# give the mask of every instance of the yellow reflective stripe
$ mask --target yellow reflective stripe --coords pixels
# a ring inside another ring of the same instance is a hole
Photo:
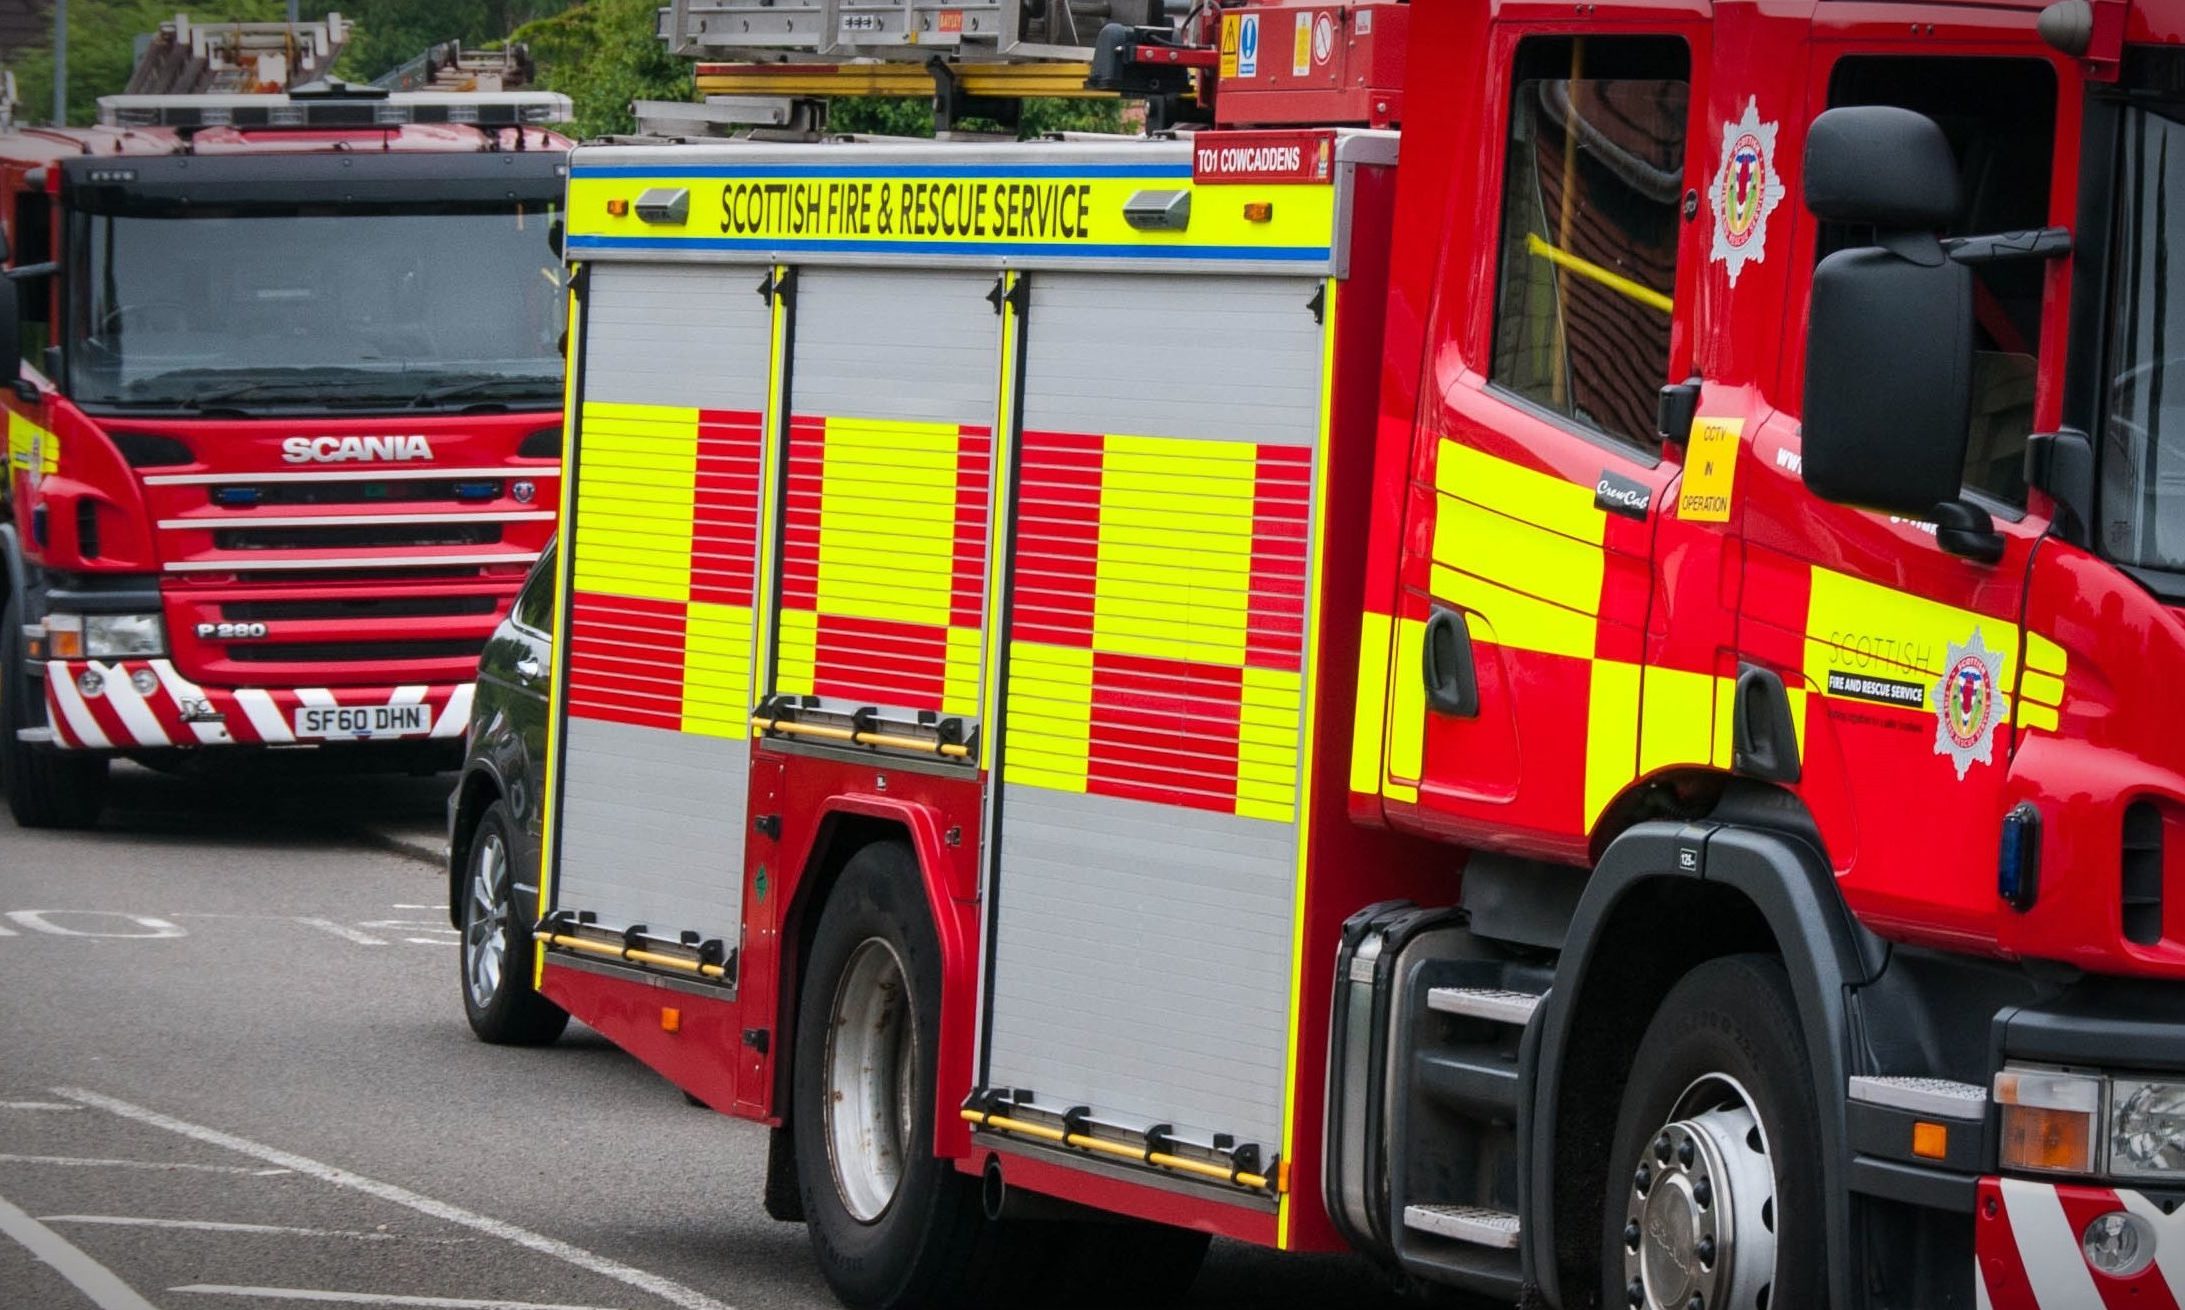
[[[42,476],[57,472],[59,444],[56,434],[20,412],[9,410],[7,420],[8,442],[8,463],[14,467]]]
[[[688,600],[697,447],[698,410],[692,408],[587,402],[582,411],[583,475],[575,494],[576,514],[572,552],[575,589],[674,602]]]
[[[1661,768],[1684,764],[1712,764],[1715,743],[1714,721],[1718,681],[1734,686],[1734,680],[1648,665],[1644,671],[1641,728],[1638,746],[1637,776],[1645,776]],[[1596,679],[1599,675],[1602,662],[1596,664]]]
[[[2020,699],[2052,708],[2061,706],[2064,693],[2064,682],[2060,676],[2029,670],[2022,674],[2020,685]]]
[[[1378,793],[1382,779],[1384,728],[1388,717],[1389,663],[1393,617],[1368,611],[1362,616],[1358,652],[1357,684],[1354,702],[1354,725],[1348,789],[1355,793]]]
[[[1514,649],[1590,660],[1595,648],[1596,617],[1590,612],[1578,612],[1437,564],[1432,571],[1431,585],[1435,596],[1466,612],[1468,630],[1474,639]],[[1411,654],[1414,674],[1417,667],[1417,653]],[[1399,660],[1405,655],[1402,643],[1398,644]]]
[[[976,627],[953,627],[947,630],[944,674],[943,713],[950,715],[975,716],[980,712],[982,632]]]
[[[825,429],[817,591],[819,612],[896,622],[946,626],[953,602],[959,434],[955,424],[829,417]]]
[[[776,615],[777,626],[775,687],[782,694],[812,695],[816,687],[817,628],[818,616],[813,611],[797,609],[779,609]]]
[[[1437,504],[1433,538],[1433,557],[1437,565],[1470,572],[1521,593],[1590,616],[1598,612],[1605,566],[1603,548],[1460,499],[1442,497]]]
[[[1105,439],[1094,604],[1094,642],[1103,652],[1224,665],[1242,665],[1247,647],[1258,446],[1246,442],[1112,435]],[[1191,552],[1188,572],[1177,569],[1182,550]]]
[[[1734,739],[1736,682],[1734,678],[1723,677],[1714,680],[1713,733],[1710,763],[1717,768],[1728,769],[1733,766],[1735,757]],[[1799,740],[1801,761],[1803,757],[1804,707],[1803,699],[1805,694],[1802,688],[1786,687]]]
[[[1426,709],[1422,662],[1425,622],[1401,617],[1395,625],[1388,721],[1388,748],[1384,794],[1393,799],[1410,802],[1417,800],[1417,785],[1423,771],[1423,743]]]
[[[1949,644],[1966,644],[1978,629],[1988,650],[2002,655],[2001,686],[2013,685],[2012,665],[2020,633],[2015,624],[1821,568],[1812,570],[1805,648],[1805,674],[1812,686],[1825,689],[1830,668],[1917,681],[1920,673],[1939,678],[1947,662]]]
[[[754,575],[762,598],[751,686],[788,691],[777,683],[775,644],[779,638],[778,587],[771,581],[776,578],[776,550],[781,493],[782,434],[785,427],[786,400],[784,384],[789,308],[779,294],[772,297],[766,401],[762,428],[757,567]],[[769,275],[776,284],[789,273],[786,266],[771,266]],[[804,669],[805,686],[810,686],[811,668],[808,663]]]
[[[1005,644],[1001,638],[1005,580],[1012,575],[1004,554],[1015,537],[1009,509],[1013,502],[1010,480],[1013,473],[1010,436],[1017,431],[1015,374],[1017,369],[1018,337],[1013,293],[1022,275],[1014,270],[1003,273],[995,438],[991,444],[988,549],[985,572],[984,633],[995,637],[983,646],[985,665],[980,714],[983,724],[998,725]],[[979,768],[990,772],[995,766],[994,745],[997,731],[981,732]]]
[[[1020,641],[1011,643],[1006,715],[1007,737],[1004,747],[1004,777],[1007,782],[1075,793],[1086,791],[1093,683],[1093,651],[1086,649]]]
[[[1483,505],[1494,505],[1511,516],[1598,546],[1605,538],[1606,513],[1593,504],[1593,489],[1486,454],[1469,446],[1444,438],[1439,442],[1435,478],[1436,489],[1444,495],[1458,497]]]
[[[750,608],[692,601],[687,608],[682,731],[700,735],[733,738],[749,735],[752,612]]]
[[[1641,665],[1607,660],[1591,661],[1584,771],[1584,825],[1589,832],[1608,804],[1631,782],[1639,745]]]
[[[2060,679],[2067,673],[2068,659],[2066,651],[2055,642],[2038,633],[2028,632],[2026,636],[2025,662],[2027,670],[2050,675]]]
[[[550,907],[555,861],[555,811],[558,804],[558,749],[563,706],[559,689],[565,684],[559,672],[566,665],[568,644],[558,618],[570,613],[573,544],[565,538],[559,542],[554,584],[556,629],[550,655],[553,671],[550,681],[554,703],[546,717],[544,766],[542,777],[541,845],[538,872],[538,907]],[[573,280],[566,295],[563,426],[564,474],[559,480],[558,524],[570,524],[578,469],[570,456],[574,446],[572,424],[580,417],[576,402],[580,357],[586,325]],[[530,966],[534,990],[542,984],[546,955],[545,942],[535,942]]]
[[[1296,817],[1300,748],[1302,677],[1298,672],[1247,667],[1242,670],[1235,812],[1239,815],[1288,823]]]
[[[2058,729],[2059,717],[2056,708],[2020,700],[2014,707],[2014,723],[2022,729],[2036,729],[2054,732]]]

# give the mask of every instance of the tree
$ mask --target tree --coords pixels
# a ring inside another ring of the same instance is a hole
[[[81,124],[95,121],[97,97],[123,91],[136,64],[135,38],[155,32],[162,23],[174,20],[178,0],[71,0],[69,30],[69,122]],[[54,82],[53,52],[49,44],[8,53],[16,73],[24,117],[31,121],[47,121],[51,111]],[[186,7],[195,22],[280,20],[285,17],[285,0],[219,0],[215,3]]]
[[[513,39],[528,43],[545,88],[569,94],[575,106],[573,132],[582,137],[627,133],[636,129],[629,103],[641,99],[688,101],[694,98],[692,65],[669,53],[656,34],[657,0],[583,0],[559,14],[518,27]]]
[[[339,66],[343,77],[366,82],[395,69],[434,45],[455,39],[470,47],[502,42],[517,27],[567,10],[572,0],[354,0],[353,7],[341,8],[357,24],[357,35],[347,48]]]

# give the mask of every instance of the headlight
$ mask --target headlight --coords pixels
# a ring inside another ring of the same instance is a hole
[[[2060,1070],[2010,1065],[1995,1077],[1995,1098],[2001,1109],[2000,1164],[2005,1169],[2059,1173],[2086,1174],[2094,1172],[2097,1162],[2096,1125],[2101,1113],[2104,1087],[2102,1078]]]
[[[2120,1077],[2113,1079],[2108,1120],[2109,1171],[2116,1174],[2137,1176],[2185,1174],[2185,1083]]]
[[[150,657],[165,653],[164,628],[158,614],[83,615],[53,614],[45,619],[47,655],[54,659]]]

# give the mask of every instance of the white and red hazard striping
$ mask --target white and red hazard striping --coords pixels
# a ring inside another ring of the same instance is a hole
[[[113,661],[52,661],[45,667],[48,720],[58,745],[71,748],[124,749],[230,744],[284,744],[298,741],[293,726],[298,707],[363,707],[420,703],[431,707],[429,738],[460,738],[467,727],[474,686],[414,684],[387,688],[201,688],[176,671],[169,659]],[[141,692],[132,680],[139,671],[149,671],[158,682],[152,693]],[[83,691],[82,678],[87,671],[98,674],[96,694]]]
[[[2154,1202],[2132,1190],[2050,1184],[2005,1178],[1986,1178],[1979,1184],[1976,1238],[1976,1306],[1984,1310],[2179,1310],[2185,1303],[2185,1208],[2168,1215]],[[2131,1278],[2110,1277],[2095,1270],[2082,1254],[2081,1235],[2094,1219],[2121,1208],[2147,1221],[2157,1236],[2154,1262]]]

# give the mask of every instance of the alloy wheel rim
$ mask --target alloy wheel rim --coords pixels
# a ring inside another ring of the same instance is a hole
[[[472,871],[468,883],[464,943],[466,979],[473,1005],[481,1009],[491,1004],[499,990],[505,966],[505,931],[511,914],[500,893],[507,864],[506,845],[497,833],[490,833],[481,838],[471,860]]]
[[[1736,1079],[1716,1072],[1695,1080],[1678,1099],[1662,1126],[1643,1148],[1630,1177],[1621,1249],[1627,1304],[1637,1310],[1767,1310],[1776,1273],[1777,1253],[1776,1175],[1772,1153],[1753,1098]]]

